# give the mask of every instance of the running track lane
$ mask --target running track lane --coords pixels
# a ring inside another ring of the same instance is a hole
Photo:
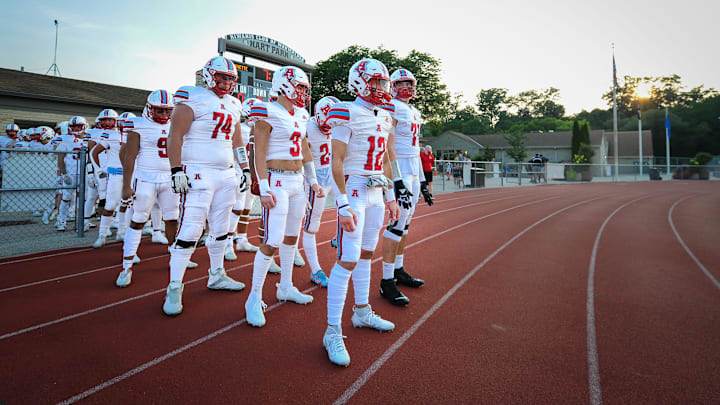
[[[74,338],[85,338],[85,351],[80,357],[78,353],[57,353],[59,370],[48,364],[44,366],[48,375],[41,377],[36,375],[36,380],[63,381],[58,386],[68,389],[65,385],[78,380],[89,380],[83,386],[89,386],[102,375],[112,374],[114,369],[126,370],[124,363],[138,364],[137,360],[129,361],[128,357],[140,356],[140,363],[150,359],[149,353],[165,353],[168,347],[177,347],[179,342],[189,342],[188,334],[200,337],[203,329],[217,330],[217,323],[226,324],[239,314],[237,301],[244,302],[245,294],[241,292],[241,299],[232,299],[221,293],[208,293],[199,285],[197,294],[208,294],[202,299],[186,297],[186,314],[174,320],[164,319],[160,314],[159,304],[148,309],[148,303],[134,304],[100,317],[90,317],[82,324],[73,323],[72,329],[79,336],[69,336],[68,327],[47,329],[41,336],[32,335],[22,339],[22,345],[41,346],[48,336],[60,338],[59,345],[71,345]],[[266,340],[270,325],[284,329],[282,320],[274,321],[275,316],[283,317],[285,312],[303,315],[297,319],[304,319],[307,309],[319,311],[313,319],[324,320],[324,299],[320,299],[306,309],[290,306],[285,309],[268,314],[269,326],[259,331],[250,329],[242,332],[259,340],[259,345]],[[300,324],[298,329],[288,331],[291,336],[279,335],[278,342],[299,334],[308,327]],[[448,216],[439,219],[431,233],[447,227]],[[328,367],[321,345],[319,363]],[[53,345],[44,349],[50,354],[59,350]],[[222,322],[207,319],[207,313],[213,313],[213,318],[220,318]],[[273,296],[267,292],[274,291],[274,287],[266,290],[266,301],[273,302],[267,298]],[[465,218],[453,213],[459,223]],[[146,328],[137,328],[138,323],[148,324]],[[317,345],[317,338],[312,338],[313,347]],[[473,213],[469,212],[464,215],[470,219]],[[265,287],[271,286],[271,277]],[[214,341],[206,345],[215,347]],[[373,285],[373,291],[377,291],[377,285]],[[120,353],[121,359],[117,358],[116,352]],[[177,337],[178,332],[186,335]],[[260,354],[253,351],[251,356]],[[174,336],[168,339],[167,333]],[[186,289],[186,295],[191,295]],[[88,364],[91,358],[93,363]]]

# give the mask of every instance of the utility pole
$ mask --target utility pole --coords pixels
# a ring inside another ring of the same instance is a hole
[[[50,67],[46,73],[46,76],[51,71],[53,71],[53,75],[62,77],[58,67],[56,63],[57,52],[58,34],[58,20],[54,20],[55,30],[56,28],[55,45],[53,64]]]

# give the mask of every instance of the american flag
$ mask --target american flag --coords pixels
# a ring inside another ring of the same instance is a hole
[[[613,79],[614,87],[617,88],[618,86],[617,82],[616,67],[614,55],[613,53]]]

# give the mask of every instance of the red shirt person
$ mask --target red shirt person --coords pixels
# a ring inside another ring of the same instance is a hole
[[[422,164],[422,168],[430,193],[432,193],[432,181],[435,161],[435,157],[432,153],[432,147],[429,145],[427,145],[420,154]]]

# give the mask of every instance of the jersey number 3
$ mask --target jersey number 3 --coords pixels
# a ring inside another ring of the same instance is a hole
[[[225,139],[228,140],[230,139],[230,134],[232,127],[232,115],[219,112],[213,112],[213,120],[217,122],[213,132],[212,138],[216,139],[218,135],[218,131],[225,134]]]
[[[370,144],[367,156],[367,161],[363,168],[366,170],[372,171],[373,169],[377,171],[382,170],[383,166],[382,158],[385,151],[385,137],[379,137],[371,136],[367,138]],[[377,155],[374,154],[376,147],[376,138],[377,140]]]
[[[292,157],[296,157],[300,155],[301,150],[300,139],[302,135],[300,132],[293,132],[290,137],[291,142],[292,141],[293,145],[290,149],[290,154]]]

